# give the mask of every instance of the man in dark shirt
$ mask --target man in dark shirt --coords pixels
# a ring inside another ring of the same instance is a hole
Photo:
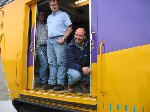
[[[85,29],[87,33],[86,32],[87,39],[89,36],[89,21],[84,19],[83,15],[84,17],[84,11],[81,9],[77,9],[76,12],[76,18],[74,22],[72,24],[73,32],[72,32],[70,37],[68,38],[67,43],[71,43],[69,42],[72,40],[73,36],[74,35],[76,30],[79,28],[84,28]]]
[[[74,92],[74,84],[78,82],[79,80],[83,81],[83,85],[85,86],[89,86],[90,82],[90,78],[89,75],[91,71],[90,66],[89,68],[90,64],[90,48],[89,44],[90,44],[88,39],[86,39],[86,32],[84,28],[78,28],[75,33],[74,38],[68,45],[67,48],[67,65],[66,63],[68,70],[68,83],[69,87],[68,91],[70,92]],[[82,91],[85,92],[86,92],[86,91]],[[83,88],[81,89],[83,90]]]

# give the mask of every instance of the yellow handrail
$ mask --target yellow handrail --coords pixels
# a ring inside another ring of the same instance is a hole
[[[18,87],[19,87],[18,78],[18,54],[17,52],[16,61],[16,77],[15,82]]]
[[[4,15],[4,11],[2,10],[0,10],[2,13],[2,18]]]
[[[5,34],[3,32],[0,36],[0,53],[2,60],[3,64],[4,63],[5,51]],[[3,41],[3,55],[2,53],[1,49],[2,51],[2,39]]]
[[[0,10],[1,13],[2,11],[2,15],[0,15],[0,16],[2,19],[0,22],[0,27],[2,31],[3,27],[3,23],[4,11],[2,10]]]
[[[0,13],[1,12],[3,13],[1,14],[2,20],[0,22],[0,54],[1,56],[1,51],[2,43],[1,42],[3,37],[5,37],[3,30],[3,23],[4,11],[0,9]],[[5,49],[5,39],[4,41],[4,51]],[[4,57],[2,57],[2,61],[4,61]],[[3,54],[3,56],[4,56],[4,55]]]
[[[103,71],[102,65],[103,67],[102,63],[102,59],[103,49],[104,41],[103,39],[100,45],[100,61],[101,59],[100,64],[100,68],[101,80],[101,94],[104,95],[103,80],[103,74],[102,69]]]
[[[20,75],[20,71],[18,74],[19,69],[17,68],[20,67],[20,60],[18,60],[20,55],[20,51],[19,51],[16,56],[16,77],[15,82],[18,88],[20,85],[20,76],[19,78]],[[18,64],[19,62],[19,66]]]

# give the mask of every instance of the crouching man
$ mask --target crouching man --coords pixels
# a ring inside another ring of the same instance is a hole
[[[68,70],[68,91],[70,92],[74,92],[74,87],[76,83],[80,83],[79,84],[83,92],[88,92],[88,88],[90,85],[90,75],[89,75],[91,71],[89,67],[90,65],[90,48],[89,44],[90,44],[88,39],[86,39],[86,32],[84,28],[78,28],[75,33],[74,38],[68,45],[67,48],[67,65],[66,63]]]

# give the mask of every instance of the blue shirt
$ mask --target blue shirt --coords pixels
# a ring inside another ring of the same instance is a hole
[[[64,34],[66,33],[68,26],[70,26],[72,24],[70,18],[68,14],[59,10],[55,13],[52,13],[52,14],[48,16],[47,21],[48,35],[49,38],[60,36],[66,35]]]

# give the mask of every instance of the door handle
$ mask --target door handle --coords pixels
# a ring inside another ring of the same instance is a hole
[[[94,49],[94,46],[95,44],[94,40],[91,40],[91,48]],[[95,32],[90,33],[93,35],[94,35],[97,33]]]
[[[96,34],[96,32],[92,32],[92,35]]]
[[[95,46],[94,40],[91,40],[91,48],[94,49],[94,44]]]

